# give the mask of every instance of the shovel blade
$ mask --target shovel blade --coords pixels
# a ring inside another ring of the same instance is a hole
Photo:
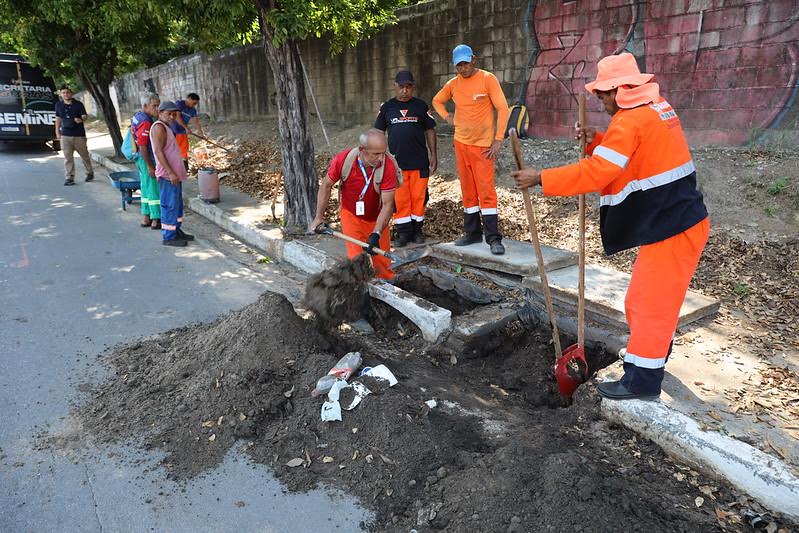
[[[571,397],[578,387],[583,383],[587,381],[588,375],[588,367],[583,346],[575,344],[563,351],[562,356],[555,362],[555,375],[560,395],[564,397]]]
[[[401,257],[397,256],[395,252],[391,257],[393,260],[389,267],[393,270],[400,266],[417,261],[429,255],[430,251],[426,248],[422,249],[413,251]]]

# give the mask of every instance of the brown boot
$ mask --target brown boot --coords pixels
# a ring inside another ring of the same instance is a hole
[[[140,225],[142,227],[150,227],[150,226],[152,222],[149,216],[150,215],[145,215]]]

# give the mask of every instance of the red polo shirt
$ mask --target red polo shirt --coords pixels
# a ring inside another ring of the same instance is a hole
[[[366,180],[357,159],[356,159],[348,176],[341,188],[341,208],[345,209],[355,216],[356,213],[356,203],[364,187]],[[365,211],[364,215],[357,217],[367,221],[376,221],[381,208],[381,199],[374,187],[375,182],[371,181],[363,197]],[[380,187],[381,191],[394,191],[397,187],[396,170],[390,159],[386,158],[382,164],[386,165],[383,175],[383,180]],[[334,156],[327,171],[328,178],[335,183],[339,181],[346,156],[351,150],[347,149]],[[376,170],[364,164],[367,177],[371,178]]]

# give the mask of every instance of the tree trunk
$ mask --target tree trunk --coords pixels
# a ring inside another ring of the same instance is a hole
[[[309,226],[315,215],[317,193],[319,184],[314,165],[314,148],[308,125],[308,117],[304,78],[300,63],[298,43],[290,40],[277,47],[273,43],[274,36],[273,29],[267,24],[262,22],[261,26],[267,60],[272,71],[276,94],[284,178],[284,209],[285,227],[303,230]]]
[[[89,92],[99,107],[110,134],[116,155],[121,157],[121,145],[123,141],[118,120],[117,119],[116,109],[111,98],[110,91],[110,82],[96,81],[92,79],[87,75],[83,73],[79,73],[82,82]]]

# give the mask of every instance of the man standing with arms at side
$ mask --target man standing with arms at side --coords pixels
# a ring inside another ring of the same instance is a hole
[[[500,151],[509,115],[507,101],[496,77],[491,73],[476,67],[475,57],[470,46],[460,44],[453,49],[453,61],[458,75],[448,81],[433,99],[433,107],[440,116],[455,128],[454,141],[456,159],[462,192],[464,211],[464,235],[455,241],[456,247],[482,242],[483,232],[492,254],[502,255],[505,251],[498,225],[497,200],[494,178],[494,161]],[[447,111],[445,105],[451,99],[455,105],[454,116]],[[495,110],[497,115],[496,123],[494,117]]]
[[[198,116],[197,106],[201,97],[195,93],[189,93],[185,100],[177,100],[175,103],[179,111],[171,127],[174,134],[184,162],[184,166],[188,172],[189,133],[193,132],[191,125],[192,121],[202,137],[206,137]]]
[[[437,157],[435,121],[431,115],[427,104],[421,99],[414,97],[415,81],[410,71],[404,70],[398,72],[395,78],[395,97],[383,103],[374,124],[375,128],[387,132],[389,149],[402,169],[403,184],[395,193],[395,203],[394,224],[398,238],[396,246],[402,248],[410,242],[421,244],[425,242],[423,227],[427,195],[428,177],[437,169]]]
[[[159,120],[154,123],[150,130],[150,135],[156,162],[156,175],[159,181],[160,191],[161,226],[163,240],[162,245],[183,247],[187,245],[187,241],[194,240],[194,236],[183,232],[181,228],[183,213],[182,183],[187,177],[187,172],[182,163],[181,155],[170,126],[179,110],[175,103],[170,101],[165,101],[158,106]]]
[[[315,219],[311,223],[310,231],[314,231],[324,220],[324,215],[335,183],[340,181],[340,214],[342,233],[369,244],[367,250],[348,242],[346,246],[348,258],[352,258],[373,248],[390,251],[388,225],[394,211],[394,197],[398,182],[399,169],[387,151],[386,135],[378,129],[371,129],[359,136],[359,147],[347,149],[334,156],[325,175],[321,180],[318,194]],[[379,255],[373,255],[372,261],[376,277],[391,280],[394,276],[388,259]]]
[[[150,227],[155,230],[161,229],[160,218],[160,191],[156,173],[155,160],[150,139],[150,129],[154,120],[158,118],[160,101],[158,95],[154,93],[145,93],[141,99],[142,109],[135,114],[131,120],[132,133],[138,148],[139,156],[136,160],[136,164],[139,174],[141,186],[141,211],[143,219],[140,225],[144,227]]]
[[[80,101],[73,99],[73,94],[69,86],[63,85],[60,91],[62,100],[55,104],[55,136],[60,142],[65,161],[65,186],[74,185],[74,151],[78,151],[86,171],[86,182],[92,181],[94,177],[93,168],[87,145],[84,123],[88,118],[84,105]]]

